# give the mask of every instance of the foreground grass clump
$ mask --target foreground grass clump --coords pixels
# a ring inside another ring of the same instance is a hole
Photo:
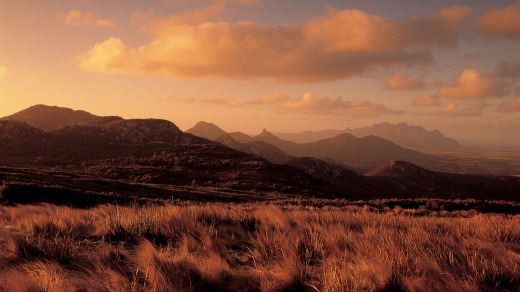
[[[250,204],[241,205],[216,203],[205,205],[195,204],[137,207],[105,205],[86,210],[49,205],[0,207],[0,291],[63,291],[72,290],[105,291],[181,291],[185,290],[258,291],[334,291],[385,290],[433,291],[520,290],[520,216],[490,215],[475,214],[468,218],[418,216],[412,217],[395,209],[385,213],[373,213],[370,209],[356,206],[325,206],[319,207],[292,205]]]

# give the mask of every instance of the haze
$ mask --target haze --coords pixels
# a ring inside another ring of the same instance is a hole
[[[217,124],[227,131],[260,132],[262,128],[282,132],[360,127],[382,122],[404,122],[438,130],[466,144],[493,146],[520,146],[520,57],[520,1],[357,1],[183,0],[141,1],[100,1],[96,0],[16,1],[0,0],[0,116],[6,116],[35,104],[55,105],[85,110],[98,115],[120,115],[126,118],[161,118],[171,120],[184,130],[203,120]]]

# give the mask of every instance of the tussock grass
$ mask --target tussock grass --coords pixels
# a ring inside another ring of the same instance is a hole
[[[520,215],[481,214],[477,212],[441,217],[416,215],[396,207],[380,212],[369,206],[306,206],[294,204],[278,205],[264,203],[238,204],[216,203],[127,207],[104,205],[86,210],[49,205],[0,207],[0,291],[56,291],[77,290],[100,291],[303,291],[345,291],[378,290],[435,291],[520,290]]]

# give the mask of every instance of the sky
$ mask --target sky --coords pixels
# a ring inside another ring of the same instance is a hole
[[[150,1],[56,0],[50,1],[0,0],[0,116],[6,116],[36,104],[54,105],[84,110],[97,115],[117,115],[126,118],[158,118],[170,120],[185,131],[199,121],[213,122],[225,130],[256,134],[265,128],[274,132],[354,128],[385,122],[394,123],[405,122],[432,130],[436,129],[466,144],[520,147],[520,1],[457,1],[285,0],[160,0]]]

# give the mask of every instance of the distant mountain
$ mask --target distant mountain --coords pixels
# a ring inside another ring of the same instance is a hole
[[[80,124],[90,121],[98,117],[87,112],[79,110],[72,110],[72,109],[54,106],[39,105],[35,105],[12,115],[0,118],[0,120],[14,120],[27,123],[29,125],[35,128],[46,131],[54,130],[64,126]]]
[[[429,150],[460,149],[462,146],[454,139],[446,137],[439,130],[428,131],[421,127],[409,125],[406,123],[393,124],[385,123],[381,123],[368,127],[353,129],[346,129],[345,132],[350,133],[358,137],[363,137],[371,135],[377,136],[386,139],[404,147],[412,149],[425,150]]]
[[[385,139],[373,136],[358,138],[351,134],[344,133],[331,138],[309,143],[300,144],[282,139],[265,129],[261,133],[255,136],[250,136],[240,132],[228,134],[228,137],[223,138],[220,142],[234,149],[261,156],[273,162],[284,162],[286,158],[280,152],[286,153],[288,156],[299,157],[312,157],[324,160],[329,159],[344,164],[362,171],[366,171],[384,163],[388,161],[397,159],[404,160],[430,167],[435,166],[436,158],[433,156],[409,149],[404,148]],[[206,123],[198,123],[197,126],[189,130],[192,133],[197,133],[202,137],[214,137],[223,133],[223,130],[212,124]],[[276,150],[264,144],[259,146],[258,142],[263,142],[272,145]]]
[[[383,138],[406,148],[417,150],[435,150],[458,149],[462,147],[456,140],[445,136],[438,130],[428,131],[419,126],[408,125],[407,123],[392,124],[386,123],[381,123],[367,127],[352,129],[348,128],[343,130],[328,130],[312,132],[313,131],[306,131],[299,133],[275,133],[275,135],[283,139],[299,143],[309,143],[333,137],[343,133],[350,133],[357,137],[376,136]]]
[[[215,140],[221,137],[222,136],[229,134],[228,133],[221,129],[221,128],[214,124],[203,121],[199,122],[193,127],[185,131],[188,133],[196,136],[205,138],[211,140]]]
[[[243,143],[252,142],[257,140],[250,136],[244,133],[240,132],[231,132],[233,133],[229,133],[229,134],[232,138],[238,142]]]
[[[221,137],[214,141],[224,145],[230,148],[243,152],[259,156],[273,163],[282,164],[294,158],[276,147],[268,143],[262,141],[258,141],[242,143],[236,141],[232,136],[228,134]]]
[[[301,144],[314,142],[325,139],[331,138],[341,134],[345,133],[345,130],[327,129],[328,130],[315,131],[311,131],[307,130],[302,132],[292,133],[277,132],[273,132],[274,135],[282,139],[293,142]]]
[[[299,144],[281,139],[265,130],[262,133],[252,138],[272,144],[288,154],[299,157],[308,156],[318,158],[328,158],[361,170],[368,170],[384,163],[390,160],[400,159],[424,165],[431,165],[435,163],[436,157],[416,151],[404,148],[396,144],[379,137],[371,136],[358,138],[350,134],[341,134],[335,137],[310,143]]]
[[[520,200],[519,189],[520,191],[520,177],[483,175],[459,174],[431,171],[405,161],[397,161],[391,161],[365,174],[374,184],[380,186],[384,192],[380,195],[389,197],[412,198],[422,197],[451,199],[460,198],[470,198],[486,200],[509,200],[516,201]]]
[[[299,144],[281,139],[265,129],[261,133],[250,138],[254,141],[262,141],[270,144],[293,156],[313,156],[311,155],[305,155],[305,153],[301,153],[300,149],[302,144]]]

